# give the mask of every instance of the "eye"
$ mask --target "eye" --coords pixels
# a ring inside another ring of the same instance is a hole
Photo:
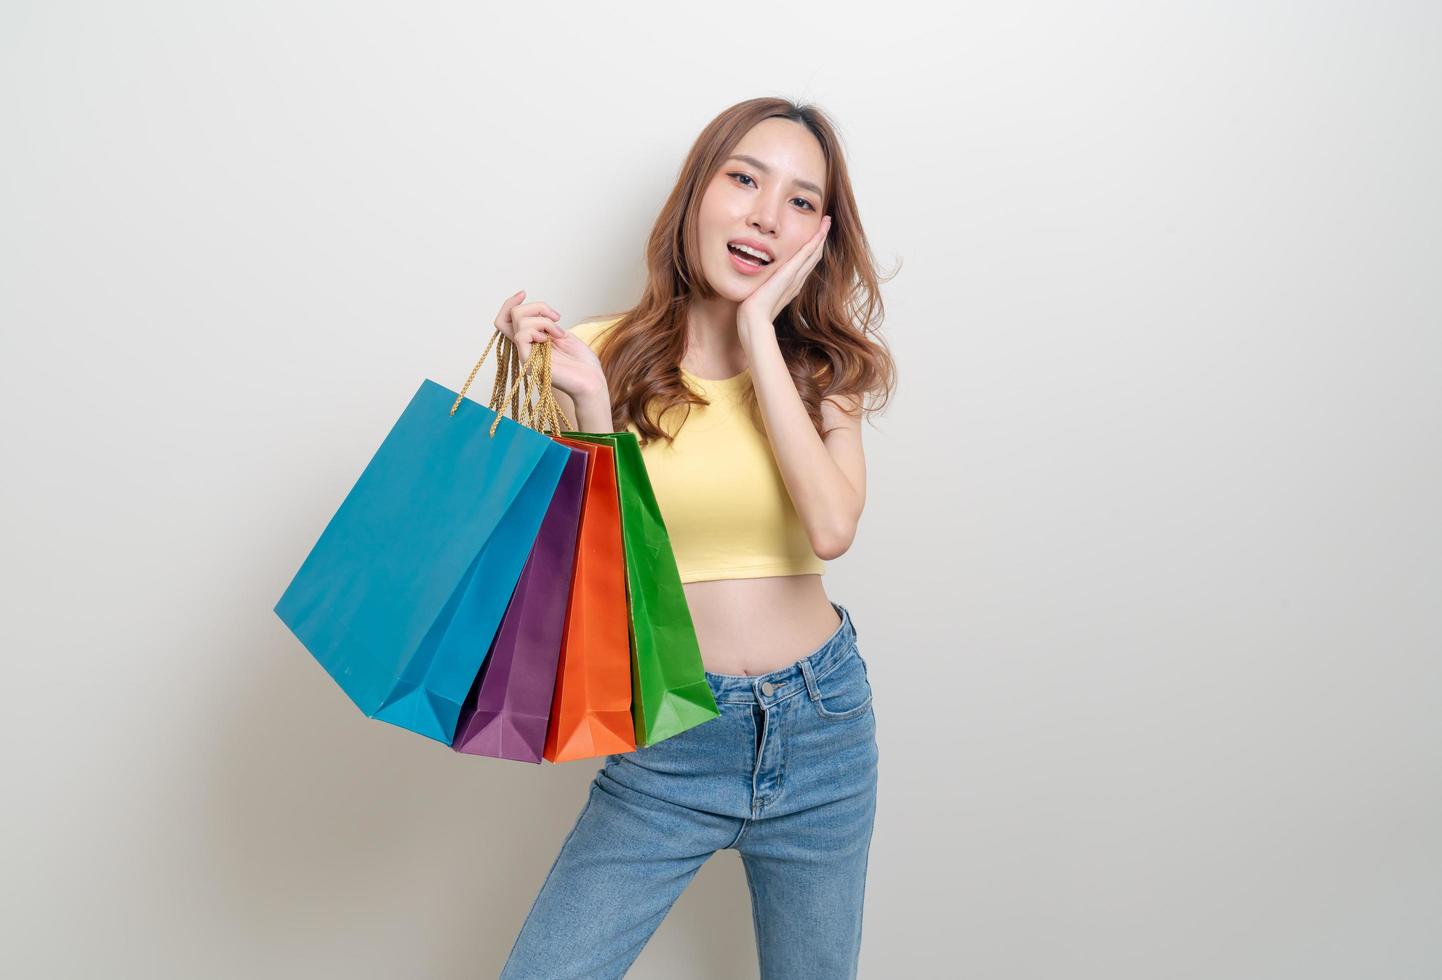
[[[742,178],[748,181],[752,181],[750,185],[743,184],[743,186],[754,186],[754,181],[748,174],[736,172],[727,175],[735,178]],[[793,201],[797,201],[804,205],[806,210],[817,210],[810,202],[803,198],[794,198]]]

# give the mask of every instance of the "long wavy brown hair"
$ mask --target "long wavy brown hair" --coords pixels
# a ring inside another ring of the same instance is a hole
[[[683,381],[679,367],[686,348],[686,312],[692,295],[708,299],[717,295],[702,273],[699,257],[698,211],[705,188],[742,138],[762,119],[783,118],[805,125],[818,139],[826,160],[826,194],[821,211],[833,217],[822,257],[799,292],[774,320],[779,347],[818,434],[824,436],[820,403],[827,397],[853,395],[864,413],[874,413],[886,404],[895,385],[895,363],[878,332],[885,315],[879,284],[895,276],[879,277],[862,226],[836,128],[821,109],[781,98],[765,97],[739,102],[716,116],[698,136],[654,225],[646,247],[647,282],[639,302],[631,309],[595,315],[587,319],[618,319],[596,350],[613,396],[613,423],[619,432],[634,423],[642,445],[675,435],[660,426],[665,413],[685,405],[682,425],[693,404],[710,404]],[[756,426],[765,428],[754,388],[748,382],[742,399]]]

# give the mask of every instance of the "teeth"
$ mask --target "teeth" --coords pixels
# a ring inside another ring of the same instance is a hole
[[[765,253],[740,243],[732,242],[730,247],[750,255],[765,263],[770,261],[770,257]]]

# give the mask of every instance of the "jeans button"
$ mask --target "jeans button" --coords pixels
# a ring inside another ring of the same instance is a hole
[[[775,687],[771,682],[763,682],[761,685],[761,690],[762,694],[769,697],[774,693]]]

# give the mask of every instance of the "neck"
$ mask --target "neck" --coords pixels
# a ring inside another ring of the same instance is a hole
[[[743,358],[737,327],[738,303],[721,297],[715,297],[707,300],[693,300],[687,311],[687,346],[689,351],[706,358],[726,361]]]

